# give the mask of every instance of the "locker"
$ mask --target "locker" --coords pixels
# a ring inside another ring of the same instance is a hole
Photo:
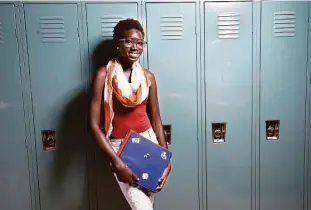
[[[94,72],[99,68],[107,64],[110,59],[116,56],[115,46],[112,41],[113,37],[113,30],[115,25],[122,19],[131,18],[138,19],[138,3],[133,2],[133,3],[86,3],[87,23],[87,32],[88,48],[90,67],[90,74],[92,77]],[[94,178],[90,180],[95,189],[91,189],[92,193],[96,195],[97,209],[131,209],[124,198],[114,177],[111,172],[110,166],[102,151],[101,151],[96,144],[95,155],[95,165],[91,170]]]
[[[310,206],[311,200],[311,177],[310,179],[311,171],[311,153],[310,136],[310,131],[308,128],[308,135],[309,133],[308,138],[309,142],[307,143],[309,143],[308,154],[309,159],[308,160],[308,167],[307,176],[306,176],[308,181],[307,196],[308,196],[307,201],[308,205],[309,203],[308,210],[311,210],[311,204]],[[309,114],[310,112],[310,100],[309,102]],[[310,124],[310,113],[309,115],[309,126]]]
[[[208,210],[218,210],[229,209],[234,210],[247,209],[251,209],[251,170],[252,164],[251,160],[252,140],[252,2],[232,2],[228,3],[222,2],[207,2],[204,6],[204,46],[205,50],[204,59],[206,101],[206,148],[207,206]]]
[[[293,209],[303,209],[304,192],[304,158],[306,110],[307,53],[308,19],[308,2],[262,2],[261,46],[261,65],[260,108],[260,201],[260,207],[265,210],[280,209],[288,210]]]
[[[155,209],[161,209],[165,210],[174,209],[199,209],[198,181],[198,158],[197,113],[197,84],[196,80],[197,72],[196,44],[197,40],[196,35],[196,10],[195,3],[146,3],[146,14],[148,50],[148,62],[149,68],[155,75],[157,82],[161,116],[163,124],[171,126],[171,144],[170,149],[173,153],[172,164],[172,171],[164,190],[156,197],[155,204]]]
[[[85,140],[85,113],[87,108],[83,106],[83,99],[79,96],[83,93],[81,89],[83,85],[80,54],[79,35],[78,10],[76,4],[25,4],[24,7],[28,49],[30,74],[31,80],[31,88],[33,103],[34,126],[36,142],[38,179],[40,190],[40,194],[41,208],[47,210],[51,209],[82,210],[87,209],[86,162]]]
[[[155,199],[155,210],[183,209],[188,210],[245,210],[249,209],[274,210],[311,210],[311,180],[310,103],[308,74],[308,30],[310,11],[310,1],[268,1],[258,2],[236,1],[176,1],[164,2],[148,0],[144,2],[134,0],[118,2],[101,1],[46,3],[0,3],[0,135],[0,166],[0,210],[31,209],[38,207],[43,210],[56,209],[64,210],[129,209],[112,175],[108,164],[99,148],[87,143],[94,142],[87,132],[86,114],[89,95],[85,94],[86,82],[96,69],[105,64],[115,53],[112,43],[113,28],[119,20],[127,18],[139,19],[143,23],[148,41],[142,60],[144,65],[154,73],[157,80],[160,108],[163,124],[171,127],[172,173],[163,191]],[[30,189],[38,184],[32,183],[37,173],[38,179],[40,207],[31,201],[37,189]],[[43,139],[49,131],[51,135],[51,146]],[[207,137],[201,143],[201,123],[205,125],[202,132]],[[31,95],[32,110],[28,109],[28,91]],[[28,159],[37,160],[37,166],[32,166]],[[32,157],[32,146],[36,148],[36,157]],[[35,140],[27,139],[34,132]],[[17,20],[24,15],[25,23]],[[17,37],[25,29],[24,37]],[[26,80],[29,68],[30,81]],[[56,149],[52,148],[56,138]],[[46,152],[43,145],[50,147]],[[33,120],[33,128],[28,123]],[[27,52],[20,51],[24,46]],[[201,117],[201,104],[204,110]],[[28,90],[28,81],[32,86]],[[84,63],[90,64],[85,69]],[[199,151],[205,152],[201,157]]]
[[[21,71],[19,62],[18,45],[17,36],[15,32],[16,24],[14,4],[0,4],[0,90],[0,132],[1,136],[0,145],[0,164],[1,168],[0,177],[0,209],[7,210],[17,210],[22,209],[31,210],[32,208],[30,199],[31,195],[30,189],[27,151],[25,143],[26,141],[26,136],[22,95],[21,78]]]
[[[138,3],[117,3],[119,4],[111,3],[86,3],[87,17],[87,30],[89,53],[91,64],[92,70],[94,71],[100,67],[107,64],[109,60],[108,58],[112,59],[111,58],[116,55],[115,47],[112,43],[113,35],[113,28],[121,19],[131,18],[138,19]]]

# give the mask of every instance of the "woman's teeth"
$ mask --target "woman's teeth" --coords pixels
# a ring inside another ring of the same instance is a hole
[[[136,57],[140,54],[136,53],[130,53],[128,54],[132,57]]]

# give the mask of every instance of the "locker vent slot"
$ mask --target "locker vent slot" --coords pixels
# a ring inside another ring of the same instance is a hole
[[[237,39],[239,38],[240,30],[240,14],[238,13],[221,13],[219,14],[218,15],[218,38],[221,39]]]
[[[182,40],[183,38],[183,25],[184,27],[183,20],[183,16],[181,15],[169,15],[165,16],[161,16],[160,19],[160,36],[162,40]]]
[[[275,13],[274,14],[274,36],[277,37],[293,37],[295,36],[296,26],[296,13],[294,12],[277,12]]]
[[[40,26],[39,33],[41,37],[41,41],[44,43],[62,43],[66,41],[65,32],[65,24],[64,17],[60,16],[42,16],[44,17],[40,17],[39,22]]]
[[[113,36],[113,30],[115,26],[120,20],[124,19],[124,17],[120,16],[106,15],[101,17],[101,35],[104,37],[108,38],[112,38]]]
[[[1,18],[0,20],[0,44],[3,44],[4,40],[3,42],[4,37],[2,36],[4,36],[2,28]]]

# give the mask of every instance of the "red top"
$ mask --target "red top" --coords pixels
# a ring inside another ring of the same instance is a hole
[[[113,139],[117,139],[124,138],[130,129],[138,133],[143,132],[150,128],[151,124],[147,114],[146,108],[146,104],[147,100],[146,100],[141,104],[133,108],[123,106],[113,94],[113,105],[114,117],[112,123],[113,128],[110,139],[111,138]]]

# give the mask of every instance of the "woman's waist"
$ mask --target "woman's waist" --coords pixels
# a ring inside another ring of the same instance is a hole
[[[132,127],[130,126],[136,127],[140,127],[141,125],[150,124],[149,118],[146,112],[139,112],[121,113],[116,112],[115,111],[114,116],[112,121],[113,127]]]
[[[124,138],[129,131],[132,130],[139,133],[143,132],[147,130],[151,127],[151,124],[147,115],[145,116],[138,116],[134,118],[128,117],[114,117],[113,124],[112,122],[113,128],[111,135],[112,137],[117,138]]]

